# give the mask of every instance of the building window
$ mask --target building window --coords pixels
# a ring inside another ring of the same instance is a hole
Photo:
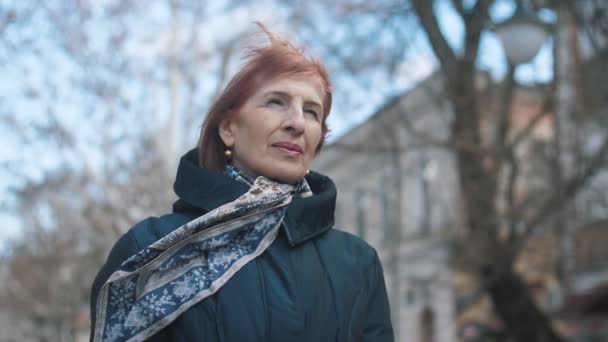
[[[381,219],[384,235],[384,244],[390,243],[393,238],[393,229],[391,229],[389,215],[391,214],[389,210],[389,204],[388,195],[387,191],[381,191],[381,204],[382,210],[381,208],[382,215]]]
[[[365,195],[364,190],[358,189],[355,194],[356,221],[357,234],[361,239],[365,239],[365,205],[364,201],[365,199]]]
[[[430,188],[430,184],[433,180],[435,178],[436,170],[434,162],[427,157],[422,155],[419,160],[419,164],[420,176],[418,177],[420,193],[419,210],[419,220],[418,224],[421,235],[426,236],[430,235],[431,229],[431,209]]]
[[[405,301],[406,305],[414,305],[416,300],[416,294],[413,288],[408,288],[405,292]]]
[[[420,314],[420,342],[431,342],[435,341],[434,320],[434,313],[430,307],[426,306]]]

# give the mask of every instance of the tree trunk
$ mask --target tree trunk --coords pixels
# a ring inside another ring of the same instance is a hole
[[[448,69],[448,92],[454,105],[455,119],[452,128],[452,138],[458,147],[456,151],[460,185],[467,225],[471,239],[468,247],[479,250],[479,257],[473,261],[484,283],[489,284],[486,288],[498,314],[504,323],[508,333],[518,342],[528,342],[563,341],[554,331],[549,319],[536,305],[532,299],[525,284],[512,268],[514,257],[512,249],[498,239],[498,213],[495,206],[497,193],[497,172],[502,157],[497,150],[492,154],[483,151],[480,133],[480,115],[474,85],[474,64],[465,62],[460,63],[457,70]]]
[[[496,193],[496,179],[493,167],[483,158],[481,153],[461,149],[457,153],[459,165],[461,193],[465,204],[468,226],[472,237],[471,241],[476,241],[469,248],[477,245],[481,251],[481,256],[475,263],[482,279],[493,278],[486,289],[493,302],[497,313],[504,323],[509,334],[518,342],[532,342],[563,341],[553,330],[548,317],[538,308],[530,296],[527,288],[521,279],[512,269],[512,261],[514,257],[508,247],[503,245],[498,238],[498,214],[494,205]]]
[[[525,342],[553,342],[564,341],[560,336],[555,333],[549,319],[544,313],[540,311],[531,297],[526,286],[519,275],[517,275],[511,268],[497,276],[487,288],[488,293],[494,305],[495,310],[501,318],[508,332],[516,341]]]

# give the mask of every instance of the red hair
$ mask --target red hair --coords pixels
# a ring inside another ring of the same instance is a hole
[[[319,77],[324,89],[322,131],[322,137],[317,149],[317,154],[320,150],[328,132],[326,122],[331,108],[332,100],[331,84],[328,73],[324,65],[318,59],[309,57],[304,54],[303,50],[295,47],[289,41],[275,36],[261,24],[257,23],[269,39],[269,44],[262,47],[250,47],[244,58],[246,62],[227,85],[224,90],[211,106],[203,124],[198,146],[199,165],[205,168],[222,171],[226,164],[224,153],[226,147],[220,137],[219,128],[221,121],[236,113],[261,84],[280,77]]]

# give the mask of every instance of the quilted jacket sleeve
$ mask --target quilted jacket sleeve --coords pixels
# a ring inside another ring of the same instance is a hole
[[[363,342],[390,342],[394,341],[393,329],[392,328],[389,303],[384,279],[383,270],[380,261],[376,253],[375,258],[372,264],[368,280],[369,301],[368,303],[367,318],[363,330]]]
[[[91,291],[90,302],[91,328],[90,341],[93,341],[94,331],[96,320],[96,305],[98,296],[102,286],[112,274],[123,262],[143,248],[135,236],[137,231],[149,231],[151,223],[150,218],[141,222],[135,227],[122,236],[115,244],[110,252],[106,262],[99,271],[92,285]],[[167,341],[166,336],[162,336],[168,333],[166,329],[161,331],[146,341],[156,342]]]

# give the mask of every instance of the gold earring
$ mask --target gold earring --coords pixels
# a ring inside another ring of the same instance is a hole
[[[307,170],[305,175],[308,176],[310,174],[310,170]]]
[[[232,152],[230,148],[231,147],[227,147],[224,153],[225,158],[229,160],[230,159],[232,158]]]

